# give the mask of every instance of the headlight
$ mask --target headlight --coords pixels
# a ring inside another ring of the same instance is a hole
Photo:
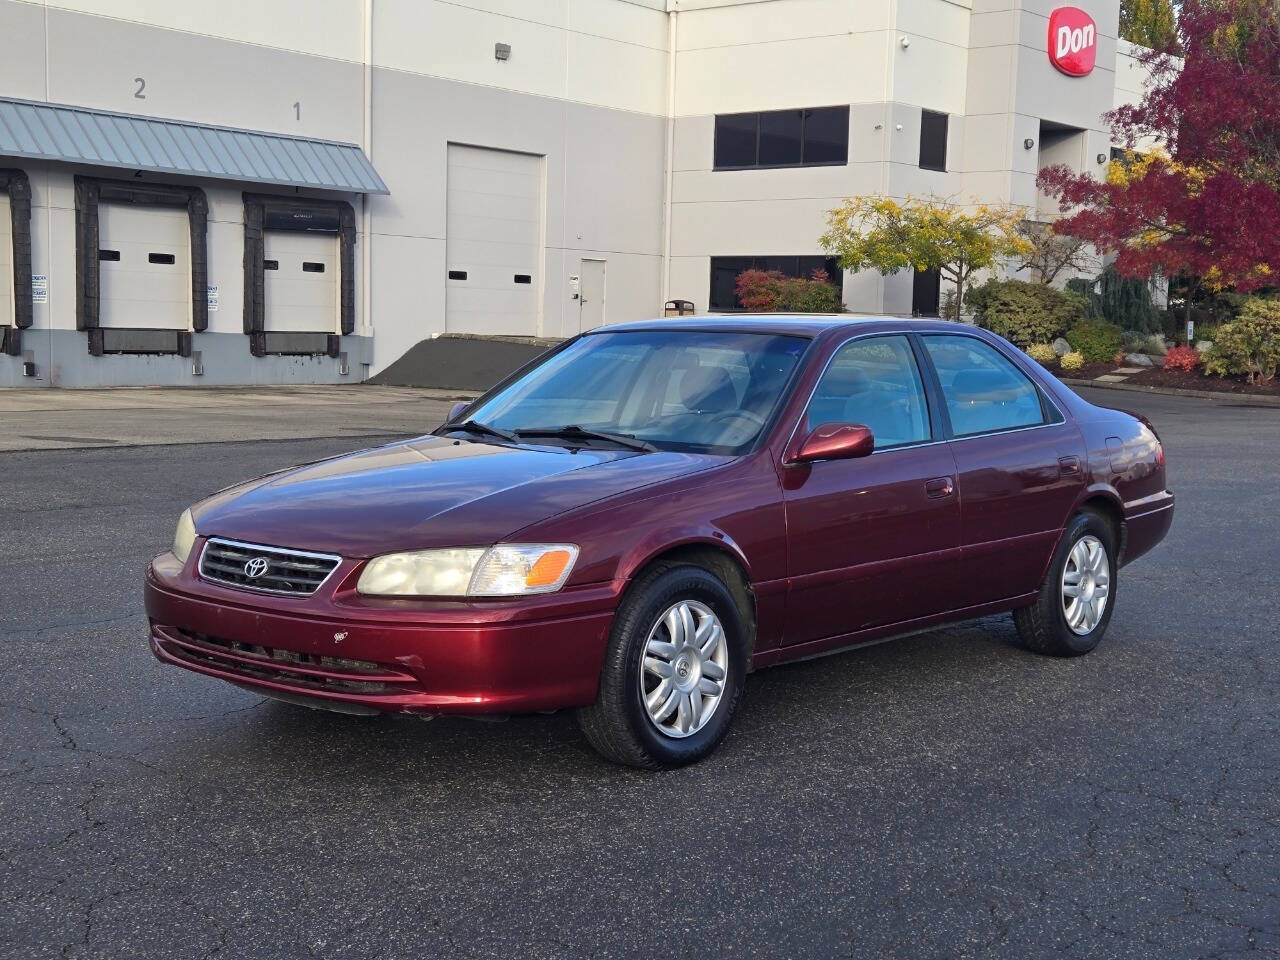
[[[359,593],[371,595],[459,597],[464,596],[512,596],[552,592],[559,589],[567,579],[578,556],[578,547],[570,544],[500,544],[492,547],[438,549],[385,555],[373,558],[361,573],[357,586]]]
[[[185,564],[189,556],[196,537],[196,531],[190,509],[186,509],[180,516],[174,536],[172,547],[172,551],[179,561]]]

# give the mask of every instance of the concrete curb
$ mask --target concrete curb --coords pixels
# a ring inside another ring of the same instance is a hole
[[[1241,393],[1221,392],[1152,386],[1148,387],[1130,383],[1097,382],[1093,380],[1059,378],[1061,382],[1070,386],[1086,387],[1149,394],[1223,400],[1246,401],[1252,404],[1280,407],[1280,397]]]

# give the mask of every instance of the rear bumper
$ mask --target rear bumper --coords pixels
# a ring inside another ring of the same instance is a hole
[[[368,616],[342,612],[335,604],[320,601],[312,611],[295,599],[282,602],[236,593],[180,575],[168,576],[151,566],[144,585],[151,648],[158,660],[285,699],[357,713],[398,712],[429,714],[502,714],[550,710],[589,704],[595,697],[613,611],[597,595],[583,614],[523,620],[511,606],[457,605],[440,618],[409,605],[398,611],[377,611]]]
[[[1166,489],[1157,494],[1125,504],[1124,514],[1125,530],[1125,540],[1122,565],[1133,561],[1151,550],[1166,536],[1171,526],[1174,510],[1174,494]]]

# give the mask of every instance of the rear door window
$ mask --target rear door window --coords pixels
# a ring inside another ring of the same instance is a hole
[[[951,335],[926,335],[922,338],[939,378],[953,433],[957,438],[1039,425],[1046,422],[1040,392],[1028,377],[996,349],[974,337]]]

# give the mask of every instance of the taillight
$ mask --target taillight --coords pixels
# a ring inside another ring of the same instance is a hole
[[[1157,439],[1157,447],[1156,462],[1158,467],[1162,470],[1165,468],[1165,452],[1162,444]]]

